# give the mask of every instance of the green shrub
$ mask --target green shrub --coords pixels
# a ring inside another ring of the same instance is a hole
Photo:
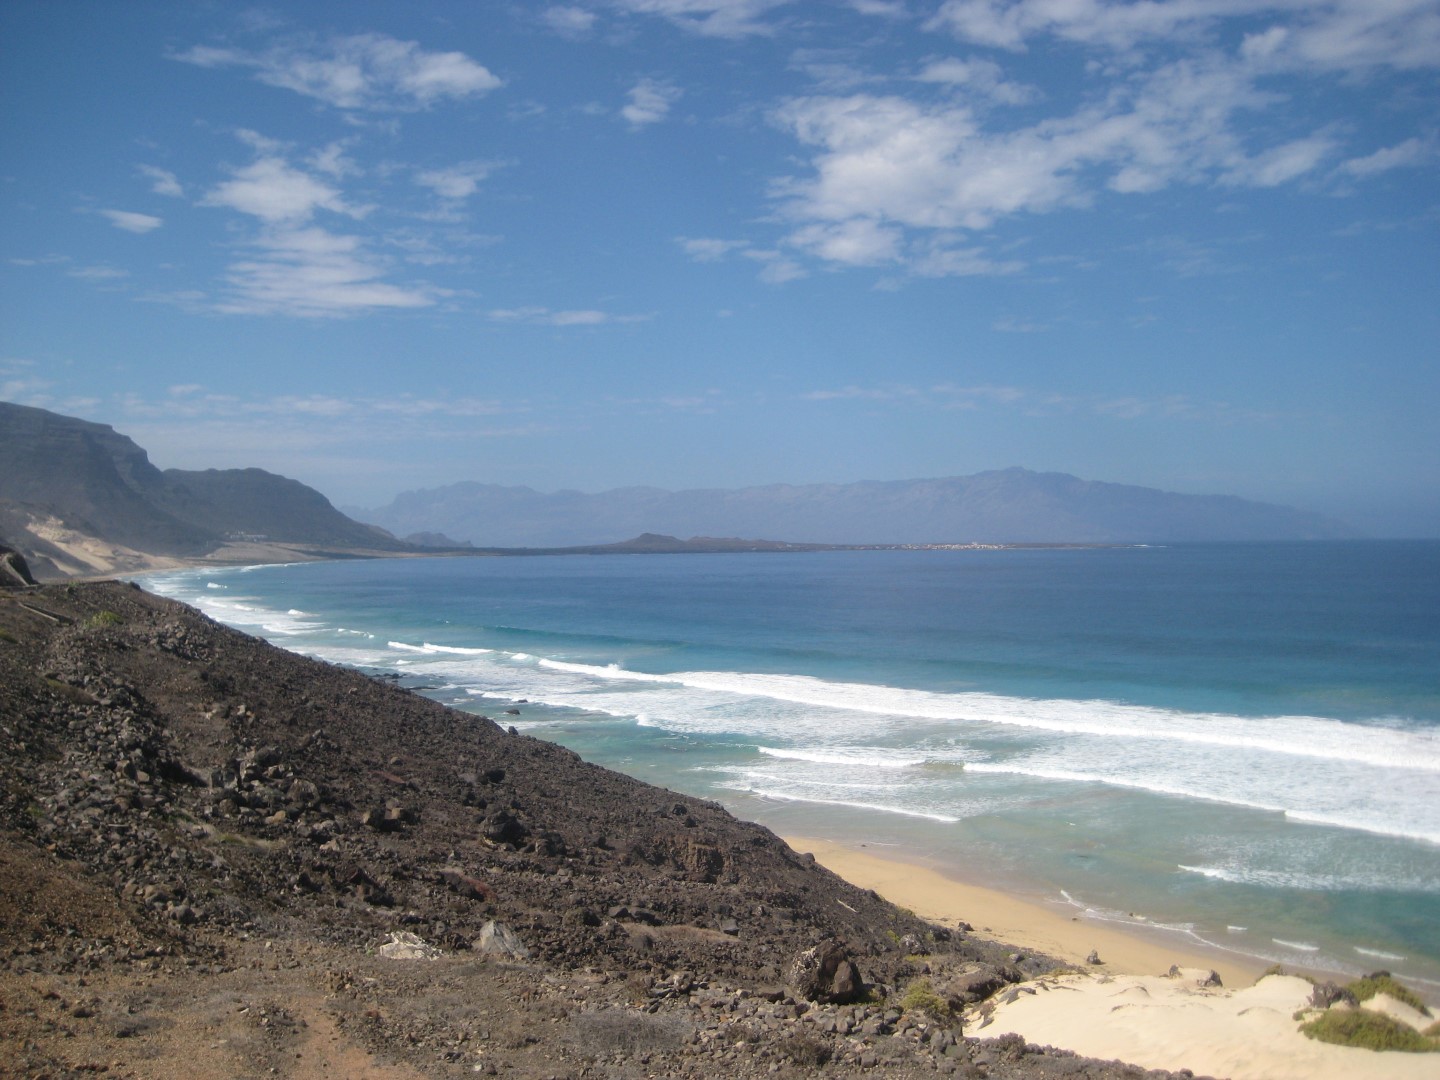
[[[1427,1038],[1408,1026],[1388,1016],[1367,1010],[1346,1010],[1332,1009],[1310,1022],[1301,1025],[1300,1029],[1307,1037],[1324,1042],[1379,1051],[1432,1052],[1440,1051],[1440,1043]]]
[[[121,623],[121,618],[116,612],[109,610],[102,610],[90,616],[85,622],[86,627],[97,628],[114,626]]]
[[[1372,998],[1378,994],[1384,994],[1414,1008],[1426,1016],[1431,1015],[1429,1010],[1418,996],[1385,972],[1378,972],[1348,984],[1347,989],[1355,995],[1357,1001],[1363,1002]]]
[[[908,986],[900,1002],[902,1010],[907,1013],[916,1012],[923,1012],[938,1020],[950,1018],[951,1010],[949,1002],[937,993],[928,979],[920,978],[912,981]]]

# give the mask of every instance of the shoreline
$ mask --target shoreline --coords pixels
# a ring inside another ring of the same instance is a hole
[[[993,887],[971,883],[950,875],[920,858],[874,851],[868,847],[812,837],[786,835],[781,838],[797,852],[813,854],[817,862],[854,885],[877,892],[886,899],[929,920],[952,926],[961,920],[971,925],[976,936],[1046,955],[1097,974],[1163,975],[1172,965],[1216,971],[1226,986],[1250,986],[1268,968],[1263,960],[1201,944],[1171,943],[1171,931],[1122,927]],[[1099,954],[1100,965],[1086,963],[1092,951]]]
[[[1309,1008],[1313,986],[1303,973],[1270,974],[1258,959],[1204,947],[1176,948],[1156,934],[1104,925],[1001,890],[959,881],[928,865],[899,856],[877,854],[835,841],[786,835],[785,842],[844,879],[926,919],[953,926],[960,919],[974,927],[973,935],[1045,953],[1072,968],[1035,979],[964,1013],[965,1034],[981,1038],[1015,1034],[1029,1043],[1061,1047],[1087,1058],[1122,1061],[1148,1069],[1185,1070],[1237,1080],[1345,1080],[1365,1076],[1425,1080],[1436,1075],[1440,1053],[1383,1052],[1317,1041],[1300,1031],[1299,1014]],[[1397,1002],[1379,1007],[1421,1031],[1430,1019]],[[1209,972],[1219,974],[1223,986],[1209,984]],[[1085,962],[1093,948],[1103,964]]]

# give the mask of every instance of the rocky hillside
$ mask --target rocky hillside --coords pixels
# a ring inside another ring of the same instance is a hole
[[[526,705],[499,703],[501,723],[454,711],[382,681],[283,652],[128,585],[100,583],[0,590],[0,1075],[128,1077],[343,1076],[666,1077],[856,1075],[878,1069],[883,1076],[1132,1077],[1142,1073],[1005,1041],[967,1039],[953,1010],[1046,965],[952,927],[931,926],[836,878],[759,826],[738,821],[718,805],[655,788],[587,764],[567,750],[504,728],[504,714]]]
[[[79,543],[156,555],[191,556],[207,553],[230,539],[260,537],[268,541],[383,550],[401,550],[407,546],[378,529],[349,520],[317,492],[295,481],[257,469],[190,471],[157,469],[140,446],[111,427],[0,401],[0,533],[25,554],[37,573],[53,576],[76,569],[67,553]]]
[[[543,493],[527,488],[468,483],[402,494],[385,507],[348,512],[399,535],[432,530],[485,547],[543,547],[606,543],[649,532],[686,536],[780,537],[792,542],[821,544],[1076,543],[1311,540],[1355,536],[1347,526],[1314,513],[1222,495],[1190,495],[1015,468],[966,476],[904,481],[813,485],[776,485],[728,490],[667,491],[653,488],[628,488],[593,494],[570,491]]]

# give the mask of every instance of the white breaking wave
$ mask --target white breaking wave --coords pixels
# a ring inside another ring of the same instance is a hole
[[[1370,957],[1395,962],[1402,962],[1407,960],[1406,956],[1380,950],[1366,948],[1358,946],[1354,946],[1354,951],[1359,954]]]
[[[912,719],[976,721],[1059,733],[1161,740],[1407,769],[1440,772],[1440,733],[1358,725],[1318,717],[1296,716],[1253,718],[1214,713],[1195,713],[1099,700],[1029,699],[975,692],[941,693],[871,684],[832,682],[808,676],[694,671],[660,674],[630,671],[615,665],[602,666],[541,659],[541,666],[604,680],[667,684],[813,706],[867,713],[903,721]]]
[[[925,765],[929,759],[900,751],[892,751],[871,747],[839,747],[823,750],[794,749],[763,746],[756,747],[761,754],[781,759],[847,766],[859,766],[884,769],[904,769]]]
[[[390,640],[382,651],[338,647],[336,636],[355,641],[353,629],[324,640],[322,626],[294,610],[281,613],[178,574],[153,582],[162,591],[172,588],[219,620],[289,638],[310,632],[300,649],[323,659],[366,666],[399,666],[440,676],[468,693],[527,699],[536,704],[619,718],[679,734],[717,736],[750,742],[779,769],[827,766],[876,770],[894,778],[893,792],[883,799],[889,812],[914,810],[926,769],[961,766],[975,781],[1011,776],[1041,781],[1095,784],[1281,814],[1289,820],[1440,844],[1440,731],[1365,725],[1307,716],[1257,718],[1166,709],[1100,700],[1031,699],[968,691],[947,693],[795,675],[701,670],[657,673],[515,651]],[[975,788],[962,775],[945,781],[958,788],[994,799],[1005,795],[995,784]]]
[[[390,648],[402,651],[433,655],[480,656],[493,653],[495,650],[484,648],[473,648],[438,645],[426,642],[418,646],[394,640],[387,643]]]
[[[780,801],[825,805],[878,812],[914,818],[926,819],[945,824],[955,824],[962,819],[949,815],[908,809],[891,805],[803,796],[792,793],[734,785],[731,790],[742,791],[755,797]]]

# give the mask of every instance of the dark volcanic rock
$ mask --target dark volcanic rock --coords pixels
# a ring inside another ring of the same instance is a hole
[[[12,548],[0,542],[0,588],[11,588],[28,586],[36,583],[23,556]]]
[[[984,968],[987,984],[1005,982],[1004,949],[930,925],[841,880],[716,804],[670,793],[585,763],[574,753],[356,673],[283,652],[130,586],[102,583],[0,593],[0,1073],[7,1075],[297,1075],[354,1075],[379,1062],[403,1062],[412,1075],[755,1077],[798,1074],[971,1075],[982,1059],[988,1077],[1135,1077],[1142,1073],[1012,1042],[975,1043],[958,1029],[895,1008],[920,956],[933,979]]]

